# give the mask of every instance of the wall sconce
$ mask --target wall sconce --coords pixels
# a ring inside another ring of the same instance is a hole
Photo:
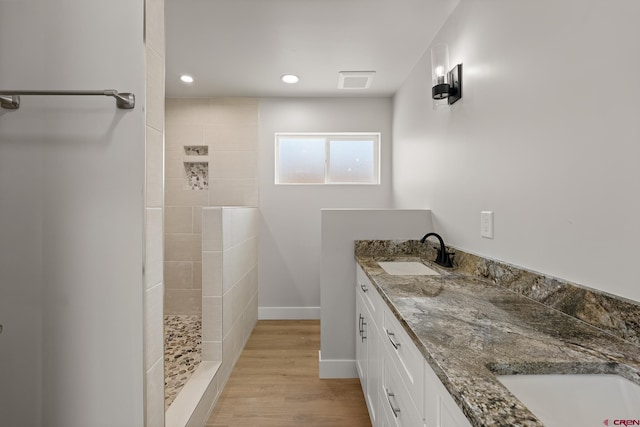
[[[449,57],[448,46],[445,44],[437,44],[431,50],[432,78],[432,97],[434,101],[434,105],[442,103],[440,101],[446,99],[449,105],[453,104],[462,97],[462,64],[459,64],[449,71]]]

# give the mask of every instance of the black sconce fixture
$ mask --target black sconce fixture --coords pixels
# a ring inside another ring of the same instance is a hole
[[[436,44],[431,51],[432,77],[432,97],[434,101],[434,106],[444,103],[445,98],[447,104],[452,105],[462,97],[462,64],[459,64],[449,71],[449,59],[448,46],[445,44]]]

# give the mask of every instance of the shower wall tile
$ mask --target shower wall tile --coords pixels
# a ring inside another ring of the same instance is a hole
[[[174,123],[169,120],[171,114],[168,110],[166,113],[167,117],[166,129],[165,133],[166,137],[166,148],[167,152],[179,152],[180,154],[184,154],[184,146],[191,145],[205,145],[205,140],[204,125],[195,123],[188,124]],[[168,98],[167,105],[168,105],[173,101]]]
[[[201,261],[201,237],[199,234],[185,233],[170,233],[165,235],[165,259],[168,261]]]
[[[233,226],[234,218],[237,213],[237,209],[231,208],[226,208],[222,217],[221,222],[223,240],[222,244],[222,248],[225,252],[236,244],[233,233]]]
[[[166,120],[167,128],[171,128],[175,125],[202,125],[207,123],[210,119],[210,111],[209,106],[210,102],[208,98],[198,98],[176,99],[166,99],[165,105],[166,111]]]
[[[256,142],[258,135],[258,124],[247,124],[240,126],[230,126],[227,124],[212,124],[204,126],[204,141],[210,148],[210,152],[223,151],[256,151]]]
[[[157,52],[165,52],[164,5],[164,0],[145,0],[145,41],[148,48],[151,48]]]
[[[202,289],[202,280],[203,266],[202,262],[196,262],[193,262],[192,273],[193,280],[192,283],[192,287],[195,289]]]
[[[193,262],[189,261],[165,261],[164,266],[164,284],[167,289],[193,289]]]
[[[203,340],[203,360],[222,361],[222,346],[223,298],[221,290],[222,262],[222,252],[218,250],[207,250],[211,248],[217,249],[221,245],[223,208],[202,208],[202,237],[203,241],[202,250],[202,284]]]
[[[202,315],[202,306],[201,302],[202,298],[200,289],[192,290],[181,290],[167,289],[165,292],[165,315]]]
[[[217,342],[209,341],[202,341],[202,359],[205,361],[222,361],[222,341],[215,341]]]
[[[146,148],[145,158],[146,180],[145,189],[146,195],[146,207],[162,207],[164,198],[163,191],[164,183],[163,185],[164,141],[163,132],[151,127],[147,126],[146,133],[146,140],[145,144]]]
[[[248,288],[247,284],[248,280],[248,276],[245,276],[239,280],[231,290],[232,296],[232,304],[231,308],[232,312],[232,321],[234,324],[240,320],[242,316],[245,306],[249,303],[250,297],[247,293]]]
[[[202,288],[203,296],[222,296],[222,252],[218,251],[216,252],[203,252],[202,273]]]
[[[252,295],[251,299],[248,304],[243,316],[243,331],[245,345],[248,340],[258,320],[258,296],[257,292]]]
[[[257,152],[253,151],[220,151],[213,153],[210,157],[210,170],[209,175],[211,180],[220,179],[230,180],[239,179],[243,180],[248,179],[257,179]]]
[[[209,182],[209,202],[211,205],[224,206],[258,206],[258,186],[257,179],[216,179]]]
[[[146,290],[163,281],[163,219],[162,217],[163,213],[162,208],[148,208],[144,210],[146,214],[145,229],[145,278]]]
[[[222,327],[223,341],[223,345],[226,345],[226,339],[233,325],[232,299],[233,295],[230,289],[223,294],[222,317]]]
[[[202,297],[202,323],[211,326],[203,329],[202,337],[203,341],[213,342],[217,341],[222,342],[222,331],[221,318],[219,315],[222,309],[222,296],[216,297]]]
[[[244,328],[243,320],[253,295],[257,293],[257,249],[257,229],[252,228],[251,224],[257,223],[258,212],[257,208],[224,208],[223,213],[222,226],[224,239],[223,248],[222,270],[223,302],[223,336],[238,333],[242,336]],[[240,331],[233,332],[236,328]],[[253,229],[256,233],[252,234]]]
[[[205,251],[218,251],[222,250],[223,234],[224,233],[223,226],[223,222],[222,209],[218,208],[206,208],[202,210],[202,234],[203,238],[202,249]]]
[[[184,157],[184,152],[176,150],[174,151],[169,151],[168,148],[165,152],[165,179],[178,179],[183,180],[185,174],[183,161]]]
[[[146,366],[152,366],[158,359],[163,357],[163,287],[161,283],[146,291],[145,296],[145,362]]]
[[[209,192],[206,190],[184,190],[184,178],[175,179],[177,178],[165,178],[165,204],[167,207],[172,206],[207,206],[209,202]],[[211,182],[209,186],[211,187]]]
[[[202,233],[202,207],[193,207],[192,212],[192,219],[193,227],[192,232],[197,233]]]
[[[160,131],[164,130],[164,120],[165,116],[164,105],[164,69],[164,58],[155,49],[146,49],[146,64],[147,68],[146,89],[146,117],[147,125],[152,127]]]
[[[193,208],[186,206],[170,206],[165,208],[165,233],[191,233],[193,230]]]
[[[207,124],[222,124],[231,126],[246,125],[258,125],[259,102],[257,98],[210,98],[210,115]]]
[[[164,407],[164,379],[163,358],[159,358],[146,373],[146,426],[151,427],[164,426],[165,424],[164,416],[165,412]]]
[[[257,226],[257,217],[251,209],[243,209],[239,211],[233,224],[233,230],[235,243],[242,242],[258,235]]]

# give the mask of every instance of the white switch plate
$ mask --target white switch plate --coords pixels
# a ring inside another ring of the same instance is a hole
[[[493,211],[481,211],[481,237],[493,239],[494,235],[493,226]]]

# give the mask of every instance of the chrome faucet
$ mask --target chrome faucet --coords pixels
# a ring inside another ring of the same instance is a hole
[[[449,268],[453,267],[453,264],[449,254],[446,250],[444,241],[441,236],[436,233],[431,232],[422,237],[419,243],[425,243],[426,239],[430,236],[435,236],[438,240],[440,244],[440,249],[437,250],[437,256],[435,260],[435,263],[444,267],[448,267]]]

